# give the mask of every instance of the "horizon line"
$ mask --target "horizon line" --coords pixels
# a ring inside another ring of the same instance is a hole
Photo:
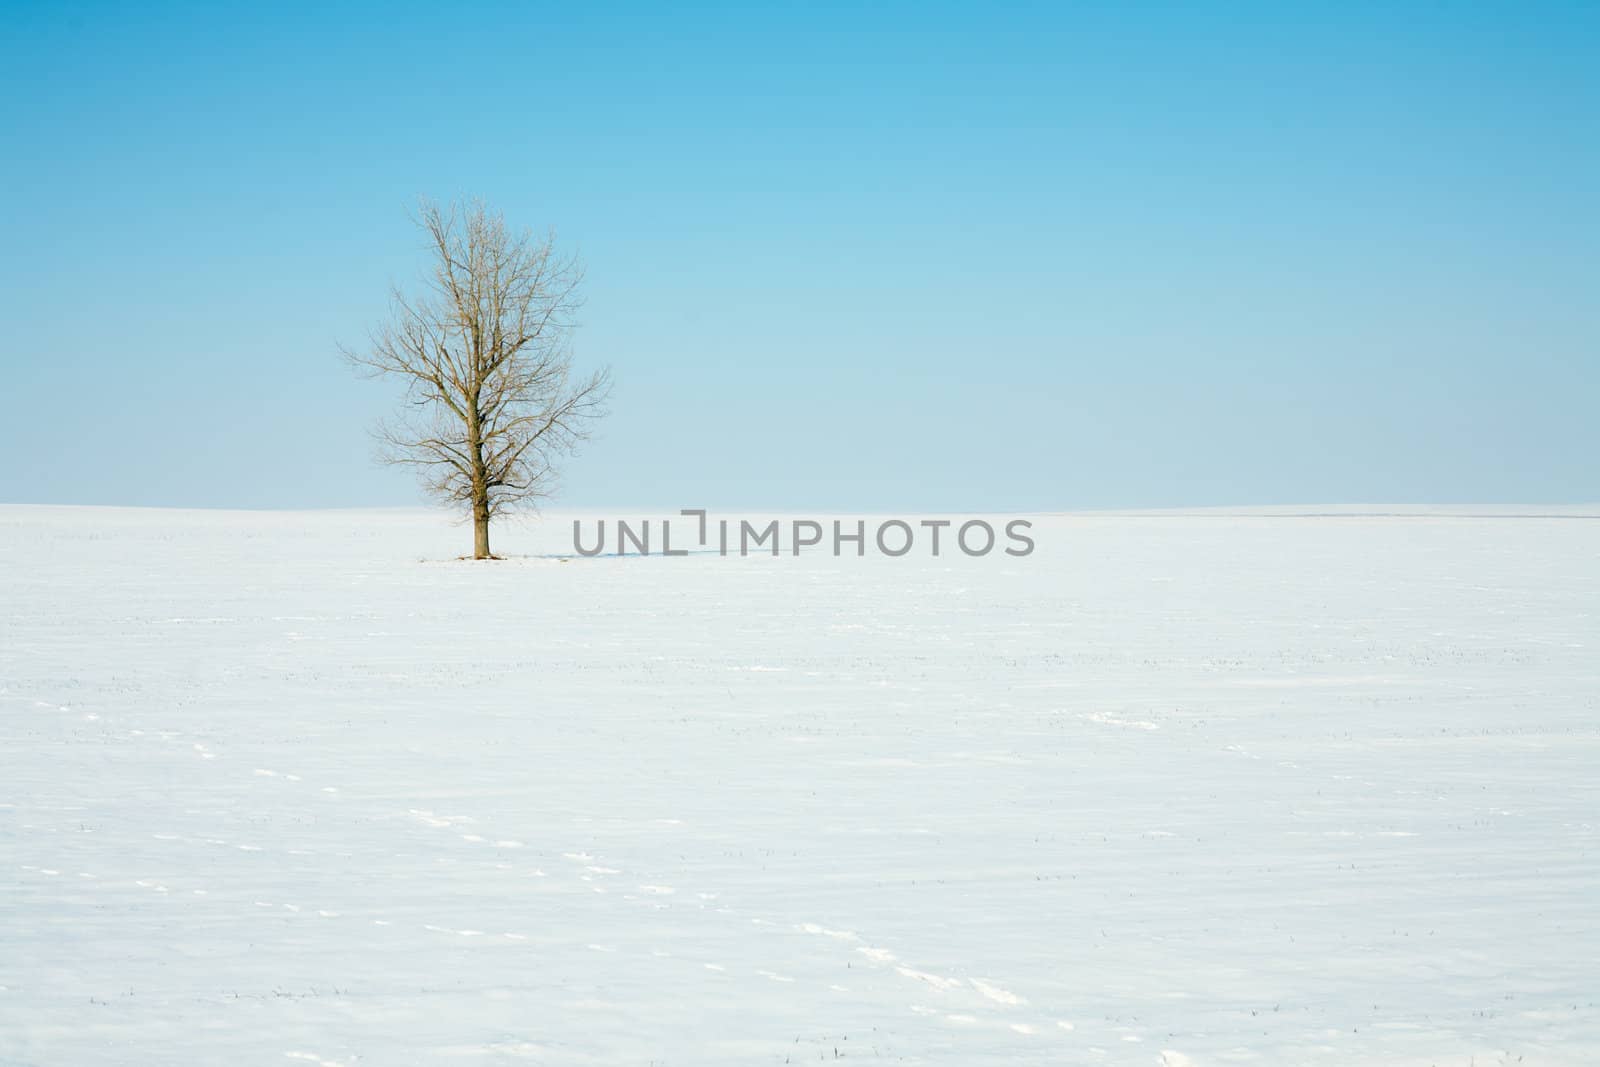
[[[1567,504],[1411,503],[1360,503],[1233,504],[1133,507],[1098,506],[1045,510],[993,509],[768,509],[757,507],[706,507],[707,514],[741,518],[759,514],[765,518],[904,516],[1009,516],[1041,518],[1207,518],[1442,518],[1491,519],[1600,519],[1600,502]],[[455,510],[423,504],[298,507],[265,507],[194,505],[160,505],[10,502],[0,500],[0,511],[68,510],[91,511],[172,512],[267,515],[425,515],[455,519]],[[573,506],[512,513],[498,517],[504,522],[536,522],[561,518],[671,519],[680,517],[680,508]]]

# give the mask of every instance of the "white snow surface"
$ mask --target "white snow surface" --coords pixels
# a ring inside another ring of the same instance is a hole
[[[1038,519],[1034,556],[570,558],[570,524],[559,517],[496,531],[503,563],[457,561],[470,532],[423,512],[260,513],[0,507],[0,1064],[268,1065],[577,1064],[677,1067],[851,1062],[917,1064],[1366,1065],[1600,1064],[1600,522],[1576,516],[1070,515]]]

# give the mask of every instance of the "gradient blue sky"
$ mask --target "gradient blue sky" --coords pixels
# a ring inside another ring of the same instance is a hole
[[[561,503],[577,506],[1059,510],[1078,507],[1330,502],[1597,502],[1600,483],[1600,4],[936,5],[707,7],[605,6],[35,6],[8,3],[0,32],[0,173],[2,177],[0,501],[283,507],[406,504],[420,499],[408,474],[372,466],[366,430],[392,394],[351,376],[335,354],[382,315],[388,282],[412,280],[424,261],[407,216],[417,196],[478,195],[580,250],[590,268],[579,361],[612,364],[619,385],[601,437],[568,466]]]

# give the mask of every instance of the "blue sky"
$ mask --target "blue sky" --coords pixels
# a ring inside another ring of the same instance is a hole
[[[10,3],[0,33],[0,176],[3,180],[0,501],[273,507],[408,504],[420,499],[408,474],[372,466],[367,429],[393,395],[350,374],[335,354],[381,317],[388,283],[411,281],[424,263],[408,214],[417,197],[483,196],[517,222],[553,228],[589,265],[579,362],[611,364],[619,384],[601,436],[568,465],[560,503],[576,506],[1058,510],[1081,507],[1332,502],[1600,502],[1600,6],[1592,4],[1148,5],[607,6],[39,7]]]

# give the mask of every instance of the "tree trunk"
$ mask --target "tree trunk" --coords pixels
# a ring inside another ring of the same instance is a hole
[[[473,504],[474,539],[474,559],[478,560],[491,558],[489,542],[489,512],[486,492],[475,492]]]
[[[471,504],[474,527],[474,560],[492,559],[489,544],[489,520],[490,516],[488,479],[484,461],[478,393],[475,388],[469,398],[469,408],[467,414],[468,448],[471,462]]]

